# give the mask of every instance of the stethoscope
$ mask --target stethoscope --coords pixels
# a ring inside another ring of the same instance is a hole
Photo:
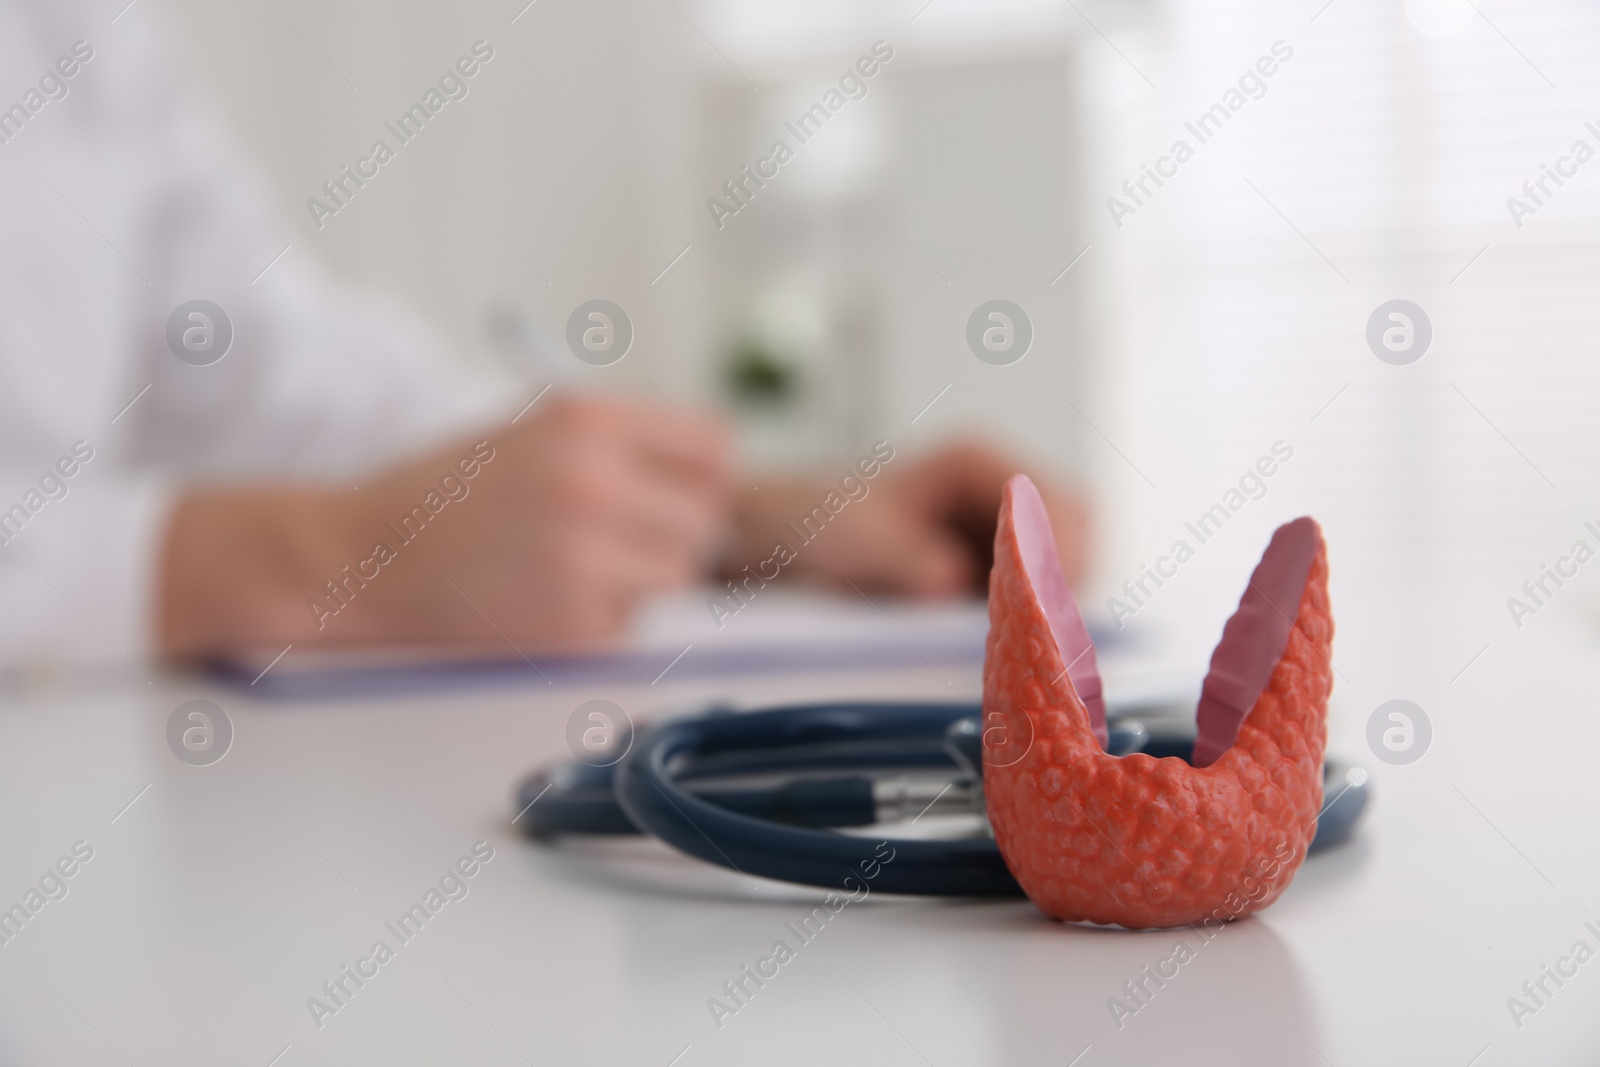
[[[832,889],[869,862],[878,872],[873,888],[893,893],[942,896],[1021,896],[983,819],[982,707],[972,703],[849,702],[798,705],[744,713],[721,709],[619,733],[606,760],[566,763],[534,773],[518,790],[518,822],[530,836],[546,841],[564,835],[652,835],[682,852],[748,875]],[[1195,741],[1194,721],[1166,717],[1158,707],[1111,712],[1107,752],[1187,759]],[[1368,801],[1366,772],[1329,756],[1324,763],[1324,804],[1310,851],[1314,853],[1348,840]],[[895,861],[879,866],[881,837],[839,831],[953,815],[979,825],[961,836],[891,838]]]

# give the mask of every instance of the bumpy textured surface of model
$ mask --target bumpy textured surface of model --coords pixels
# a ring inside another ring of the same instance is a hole
[[[1007,864],[1036,906],[1058,919],[1147,928],[1236,919],[1270,905],[1289,885],[1314,835],[1320,807],[1333,626],[1328,602],[1326,553],[1320,530],[1309,517],[1278,529],[1213,657],[1199,706],[1200,737],[1190,761],[1136,754],[1116,758],[1104,751],[1104,708],[1094,650],[1060,570],[1042,501],[1031,482],[1019,475],[1006,488],[989,594],[990,628],[984,672],[985,784],[990,821]]]

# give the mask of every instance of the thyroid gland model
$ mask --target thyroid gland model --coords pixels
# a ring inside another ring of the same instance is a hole
[[[1063,575],[1044,505],[1032,481],[1019,474],[1005,487],[989,594],[990,625],[984,670],[984,779],[989,818],[1002,856],[1031,901],[1056,919],[1152,928],[1236,919],[1270,905],[1291,882],[1314,835],[1320,807],[1333,626],[1328,602],[1326,552],[1320,529],[1310,517],[1297,519],[1277,529],[1211,659],[1198,706],[1198,739],[1190,759],[1108,754],[1104,699],[1093,645]]]

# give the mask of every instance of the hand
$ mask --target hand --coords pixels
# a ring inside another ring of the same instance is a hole
[[[544,650],[594,647],[616,639],[641,598],[700,580],[729,532],[732,472],[718,451],[721,430],[705,425],[710,441],[675,412],[610,400],[557,398],[540,408],[529,419],[400,467],[361,490],[252,489],[195,491],[178,504],[169,523],[159,584],[161,644],[169,655],[191,656],[286,645],[460,645]]]
[[[793,527],[838,486],[828,482],[763,480],[759,490],[742,494],[736,506],[739,530],[738,546],[724,564],[725,578],[742,577],[744,567],[770,558],[777,542],[788,543],[796,558],[782,570],[829,584],[918,597],[943,597],[986,592],[1002,489],[1009,477],[1024,470],[1019,462],[983,443],[967,440],[947,445],[917,460],[891,459],[874,479],[863,479],[868,495],[848,503],[811,540],[803,542]],[[1065,575],[1071,584],[1082,577],[1087,558],[1089,527],[1086,507],[1073,492],[1036,477],[1051,519]]]

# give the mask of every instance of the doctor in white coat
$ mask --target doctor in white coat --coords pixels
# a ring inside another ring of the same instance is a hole
[[[616,639],[641,598],[769,558],[782,521],[807,512],[828,486],[792,481],[739,489],[715,420],[618,400],[549,396],[511,425],[516,401],[451,365],[405,312],[351,292],[293,256],[260,273],[286,244],[260,184],[181,83],[148,19],[108,23],[108,8],[75,0],[0,0],[0,533],[0,661],[185,658],[298,645],[517,645],[525,651],[597,646]],[[982,588],[983,535],[1013,464],[984,446],[966,443],[887,467],[872,494],[784,570],[798,576],[926,597]],[[1085,542],[1083,511],[1071,494],[1047,489],[1070,575],[1079,571]],[[220,320],[198,298],[227,309]]]

